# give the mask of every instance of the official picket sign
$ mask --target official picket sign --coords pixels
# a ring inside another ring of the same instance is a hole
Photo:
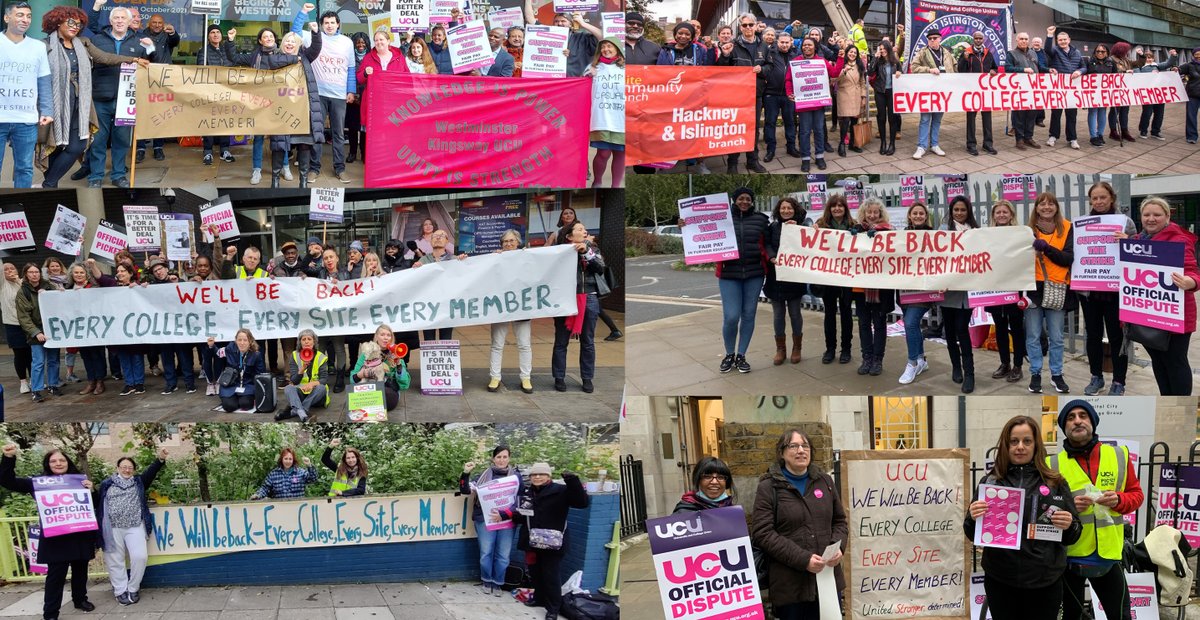
[[[525,26],[523,11],[522,7],[509,7],[511,8],[493,9],[487,16],[487,21],[492,28],[502,28],[506,30],[515,26]]]
[[[153,529],[149,549],[150,555],[168,555],[218,553],[256,550],[415,542],[438,540],[456,540],[475,536],[470,497],[446,492],[387,496],[317,498],[224,504],[151,506]]]
[[[1074,260],[1071,267],[1070,289],[1084,291],[1118,291],[1121,274],[1118,267],[1118,241],[1114,233],[1123,232],[1127,218],[1124,214],[1090,216],[1076,219],[1072,223],[1074,238]]]
[[[1171,277],[1173,273],[1183,274],[1184,246],[1180,242],[1126,239],[1120,241],[1119,259],[1121,276],[1119,295],[1119,317],[1121,321],[1158,328],[1177,333],[1185,332],[1183,292],[1174,283]]]
[[[842,452],[842,499],[848,504],[849,538],[845,558],[847,606],[850,620],[870,619],[887,620],[910,618],[969,618],[969,583],[965,569],[969,543],[962,534],[962,522],[970,493],[964,491],[970,465],[968,449],[933,449]]]
[[[209,225],[213,225],[217,227],[218,238],[223,241],[240,237],[240,232],[229,196],[220,196],[211,202],[201,205],[200,210],[202,230],[206,232]]]
[[[1086,74],[1073,77],[1069,74],[984,73],[903,74],[893,79],[893,103],[895,113],[918,113],[986,111],[1022,111],[1146,105],[1187,101],[1187,97],[1179,73],[1164,71],[1153,73]]]
[[[1024,174],[1004,174],[1001,179],[1001,194],[1003,199],[1016,203],[1026,200],[1035,201],[1037,196],[1036,182],[1034,175]]]
[[[295,278],[182,282],[168,286],[95,288],[45,292],[41,296],[41,310],[49,347],[202,342],[208,337],[230,342],[239,328],[249,328],[257,339],[294,337],[301,329],[313,329],[320,337],[371,332],[384,322],[399,332],[571,315],[576,314],[576,252],[571,245],[563,245],[477,256],[468,260],[434,263],[373,278],[336,282],[315,278]]]
[[[665,615],[670,620],[735,619],[742,620],[759,620],[765,618],[744,511],[740,505],[678,514],[645,521]]]
[[[1162,466],[1158,487],[1157,501],[1153,508],[1155,513],[1155,525],[1168,525],[1180,531],[1194,549],[1200,546],[1200,466],[1167,463]]]
[[[88,478],[83,473],[32,477],[33,489],[33,496],[42,528],[42,536],[46,538],[87,531],[97,530],[96,512],[91,491],[84,487],[83,482]]]
[[[370,110],[366,130],[377,138],[367,142],[366,186],[377,187],[578,187],[586,184],[591,85],[589,78],[514,78],[422,75],[388,72],[372,77],[371,88],[367,89]]]
[[[728,194],[723,193],[704,196],[679,199],[678,204],[680,218],[688,222],[682,230],[686,265],[731,260],[738,258],[739,254]]]
[[[137,75],[138,65],[134,63],[122,63],[120,70],[114,120],[114,126],[132,126],[136,124],[137,110]]]
[[[807,182],[807,187],[809,195],[810,208],[808,213],[823,211],[825,201],[827,197],[827,175],[821,174],[809,174]]]
[[[0,213],[0,250],[9,251],[36,247],[30,227],[24,211],[18,211],[10,213]]]
[[[671,66],[651,66],[629,65],[626,69],[626,127],[627,166],[750,151],[753,147],[755,131],[755,75],[749,67]]]
[[[616,37],[620,39],[624,39],[625,31],[625,14],[621,12],[601,12],[602,24],[602,32],[604,37]]]
[[[98,223],[93,239],[89,257],[111,265],[115,265],[115,254],[126,248],[128,243],[126,234],[126,230],[123,226],[101,219]]]
[[[195,135],[220,136],[249,134],[266,135],[306,134],[309,127],[309,106],[306,76],[300,63],[274,71],[240,67],[200,66],[153,64],[137,73],[137,113],[136,133],[138,138],[159,138]]]
[[[786,226],[782,228],[779,254],[776,261],[777,278],[783,281],[842,286],[852,277],[855,287],[889,289],[928,290],[981,290],[1007,287],[1025,291],[1034,289],[1032,233],[1028,227],[1010,227],[954,231],[880,231],[873,236],[804,226]]]
[[[490,66],[494,61],[487,35],[487,26],[481,22],[471,23],[467,22],[448,29],[446,33],[446,39],[449,49],[454,73],[460,73]]]

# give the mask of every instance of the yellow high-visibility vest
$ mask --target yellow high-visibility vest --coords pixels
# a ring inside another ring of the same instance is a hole
[[[1099,464],[1094,483],[1075,459],[1069,457],[1065,451],[1047,457],[1047,465],[1064,477],[1071,490],[1072,498],[1083,495],[1085,486],[1092,483],[1098,490],[1121,492],[1125,487],[1129,454],[1127,447],[1115,448],[1111,445],[1101,444]],[[1122,557],[1124,524],[1122,516],[1102,507],[1099,511],[1094,503],[1079,514],[1083,530],[1079,540],[1068,547],[1068,557],[1086,557],[1098,551],[1100,557],[1109,560],[1120,561]]]

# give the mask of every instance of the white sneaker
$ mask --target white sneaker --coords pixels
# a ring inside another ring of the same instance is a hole
[[[910,362],[906,365],[904,372],[899,379],[899,383],[907,385],[913,382],[918,373],[916,363]]]
[[[925,358],[923,357],[917,359],[916,376],[928,370],[929,366]]]
[[[712,174],[710,170],[702,160],[696,165],[697,174],[703,175],[707,175]]]
[[[253,168],[250,180],[250,184],[255,185],[259,184],[262,179],[262,173],[260,168]]]
[[[1072,149],[1079,150],[1080,148],[1079,144],[1077,140],[1071,140],[1070,142],[1070,146]]]
[[[1046,143],[1047,146],[1054,146],[1057,140],[1057,138],[1053,137],[1049,137]]]
[[[926,151],[923,147],[918,147],[911,158],[918,160],[922,158],[925,155]]]
[[[946,152],[937,145],[933,145],[930,149],[930,151],[939,156],[946,156]]]
[[[22,380],[20,386],[20,391],[19,389],[20,394],[26,394],[31,392],[29,384],[27,380]]]
[[[293,174],[289,167],[285,167],[281,170],[282,178],[287,181],[293,181],[294,179]]]

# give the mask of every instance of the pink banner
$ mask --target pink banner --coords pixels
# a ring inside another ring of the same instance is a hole
[[[945,296],[944,292],[938,291],[901,291],[899,295],[899,303],[904,304],[931,303],[944,301]]]
[[[587,78],[501,78],[427,75],[387,72],[373,77],[367,92],[369,115],[366,128],[377,138],[368,142],[365,185],[369,187],[463,187],[490,188],[538,187],[570,188],[586,186],[591,80]]]

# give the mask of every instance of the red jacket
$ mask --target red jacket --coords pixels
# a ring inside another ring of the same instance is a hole
[[[1150,238],[1156,241],[1176,241],[1184,244],[1184,275],[1189,276],[1200,285],[1200,268],[1198,268],[1195,247],[1197,240],[1195,236],[1175,223],[1169,223],[1164,229]],[[1186,333],[1196,332],[1197,312],[1196,301],[1195,297],[1197,289],[1193,288],[1192,290],[1184,292],[1184,328]]]
[[[359,86],[365,89],[368,84],[369,77],[364,70],[371,67],[374,75],[385,71],[403,73],[408,73],[408,67],[402,50],[394,46],[389,46],[392,56],[387,68],[383,67],[382,62],[376,49],[372,48],[364,57],[357,69],[356,76]],[[364,89],[364,95],[362,99],[360,116],[364,127],[369,120],[368,98]]]
[[[818,55],[817,55],[812,58],[806,58],[802,56],[797,56],[791,60],[803,59],[804,60],[819,60],[824,61],[828,74],[831,78],[836,77],[833,64]],[[794,88],[790,74],[784,81],[786,95],[790,97],[794,96]],[[831,90],[832,88],[832,79],[831,81]]]
[[[1123,515],[1135,512],[1140,507],[1144,500],[1144,493],[1141,488],[1136,469],[1130,457],[1126,465],[1126,479],[1124,491],[1117,491],[1118,502],[1114,510]],[[1095,483],[1097,471],[1099,467],[1100,449],[1101,443],[1097,443],[1086,459],[1079,457],[1074,457],[1082,469],[1087,473],[1090,480]]]

